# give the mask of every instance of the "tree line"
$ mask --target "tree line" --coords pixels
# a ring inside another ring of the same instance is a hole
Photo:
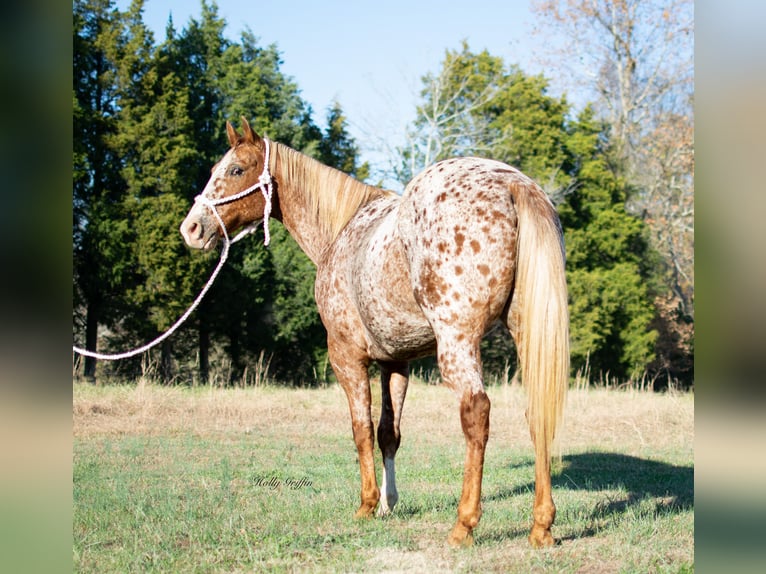
[[[227,148],[223,122],[245,115],[259,132],[371,184],[369,165],[363,164],[339,103],[329,107],[321,127],[314,121],[314,111],[301,97],[297,81],[282,74],[278,46],[261,46],[250,30],[235,41],[227,38],[216,5],[202,0],[200,18],[191,18],[179,32],[171,20],[160,43],[142,21],[143,0],[136,0],[123,12],[111,0],[75,0],[73,4],[73,140],[73,335],[88,348],[104,351],[132,348],[163,332],[187,307],[206,280],[218,256],[187,250],[177,227],[209,177],[210,169]],[[428,164],[453,155],[480,155],[511,163],[540,182],[557,205],[565,231],[570,302],[573,372],[607,373],[622,380],[647,375],[692,381],[693,315],[673,297],[672,266],[658,245],[651,223],[631,208],[646,189],[627,161],[608,120],[591,104],[576,112],[565,97],[552,97],[546,77],[530,75],[486,51],[475,53],[464,43],[459,50],[447,50],[440,71],[425,75],[416,119],[403,146],[396,149],[392,174],[403,184]],[[224,368],[226,383],[244,380],[268,366],[270,377],[286,384],[305,385],[329,380],[325,335],[313,299],[314,267],[288,234],[275,221],[269,248],[262,248],[262,233],[232,249],[226,266],[197,311],[179,331],[143,357],[113,363],[77,362],[84,376],[135,376],[150,365],[164,381],[203,382]],[[511,342],[497,331],[483,341],[485,370],[496,373],[515,368]]]

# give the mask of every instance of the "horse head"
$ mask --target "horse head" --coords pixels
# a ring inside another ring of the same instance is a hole
[[[195,198],[195,202],[180,227],[180,232],[189,247],[208,250],[215,247],[219,238],[245,226],[255,225],[268,216],[271,208],[271,179],[268,168],[269,142],[253,131],[246,119],[242,117],[242,135],[238,133],[229,121],[225,125],[231,148],[211,170],[211,176],[201,194]],[[261,193],[254,193],[260,189]]]

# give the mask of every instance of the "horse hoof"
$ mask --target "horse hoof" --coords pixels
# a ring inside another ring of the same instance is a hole
[[[549,529],[536,528],[534,526],[528,538],[530,545],[535,548],[541,548],[553,546],[555,541]]]
[[[388,507],[381,504],[382,505],[379,505],[375,513],[377,517],[384,517],[390,515],[393,511]]]
[[[355,519],[364,519],[371,518],[373,515],[375,507],[370,507],[366,505],[362,505],[357,511],[354,516]]]
[[[398,495],[394,494],[390,494],[381,496],[376,512],[377,517],[382,517],[390,515],[398,501]]]
[[[461,525],[456,525],[448,538],[448,543],[451,548],[468,548],[472,546],[474,541],[471,531]]]

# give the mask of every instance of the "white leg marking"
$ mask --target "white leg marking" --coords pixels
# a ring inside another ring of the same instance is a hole
[[[384,516],[388,514],[392,511],[398,500],[398,493],[396,488],[395,475],[395,462],[393,458],[384,458],[384,474],[382,479],[381,492],[381,497],[377,512],[378,516]]]

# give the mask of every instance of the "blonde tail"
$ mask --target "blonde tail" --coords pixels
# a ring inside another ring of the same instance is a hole
[[[568,300],[565,273],[565,254],[562,229],[556,210],[542,189],[531,181],[513,186],[512,193],[518,216],[518,251],[515,295],[518,299],[517,335],[516,339],[523,380],[528,396],[527,418],[537,457],[543,457],[549,465],[551,446],[562,414],[569,376],[569,329]]]

